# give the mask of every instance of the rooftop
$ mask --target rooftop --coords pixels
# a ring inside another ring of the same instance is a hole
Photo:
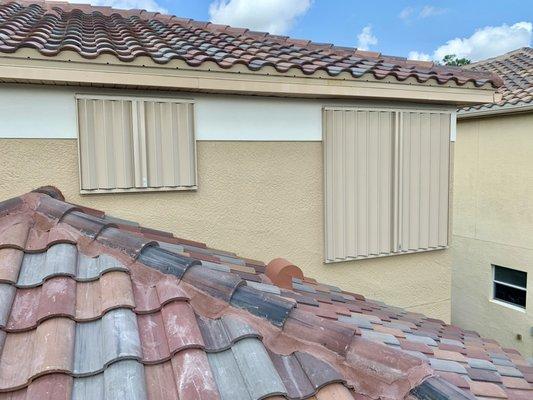
[[[533,105],[533,48],[529,47],[524,47],[499,56],[471,64],[465,67],[474,71],[489,72],[499,75],[503,80],[503,85],[497,90],[502,96],[501,102],[486,104],[463,108],[464,111],[492,110],[497,110],[505,108],[515,108]]]
[[[502,80],[495,74],[437,65],[431,62],[407,60],[401,57],[388,56],[378,53],[320,43],[237,28],[139,10],[120,10],[104,7],[58,2],[0,0],[0,53],[14,53],[24,48],[36,49],[43,56],[54,57],[67,50],[75,52],[85,59],[94,59],[104,54],[112,55],[122,62],[127,63],[142,57],[148,57],[157,64],[162,65],[178,60],[184,61],[188,67],[197,68],[207,67],[222,70],[232,70],[240,65],[246,67],[249,72],[264,73],[266,67],[273,67],[277,73],[292,76],[298,72],[306,76],[317,77],[322,72],[331,77],[341,76],[347,79],[381,79],[390,78],[397,81],[406,81],[423,84],[463,86],[468,84],[477,87],[499,87]]]
[[[497,342],[435,319],[388,305],[305,277],[300,269],[282,258],[266,264],[198,243],[107,215],[103,212],[65,202],[57,188],[47,187],[0,203],[0,399],[220,399],[407,399],[531,399],[533,392],[533,366],[515,350],[501,347]]]

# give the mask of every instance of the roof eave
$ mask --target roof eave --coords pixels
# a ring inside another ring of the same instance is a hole
[[[522,113],[531,112],[533,111],[533,103],[529,102],[530,103],[521,103],[509,105],[501,105],[503,106],[493,105],[484,106],[480,109],[468,110],[459,110],[457,113],[457,119],[465,119],[487,117]]]
[[[145,57],[126,64],[109,55],[104,55],[92,60],[84,59],[76,53],[66,51],[54,57],[43,56],[33,49],[22,49],[13,54],[0,54],[0,82],[15,82],[57,84],[70,84],[130,88],[151,88],[206,92],[262,95],[288,97],[383,99],[446,104],[461,106],[495,102],[496,91],[489,82],[482,87],[476,87],[471,83],[459,86],[454,83],[440,84],[433,82],[419,83],[414,77],[401,82],[392,77],[377,79],[370,74],[355,79],[346,73],[333,77],[324,72],[307,76],[299,71],[278,72],[273,68],[266,67],[255,73],[241,64],[227,71],[210,62],[198,68],[191,67],[180,61],[174,61],[163,65],[157,64]]]

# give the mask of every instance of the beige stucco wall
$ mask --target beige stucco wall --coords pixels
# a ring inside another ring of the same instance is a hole
[[[459,121],[455,155],[454,223],[452,289],[452,321],[465,328],[474,329],[501,342],[505,345],[518,348],[528,356],[533,356],[533,113]],[[523,312],[492,302],[492,263],[528,272],[527,312]],[[517,333],[524,338],[520,341],[516,339]]]
[[[447,320],[450,315],[450,251],[446,250],[327,265],[323,264],[323,235],[322,144],[318,142],[198,142],[198,166],[199,188],[197,192],[182,192],[100,195],[79,196],[77,153],[75,140],[33,139],[0,139],[0,152],[2,159],[0,166],[0,193],[2,198],[17,195],[44,184],[51,184],[60,188],[68,200],[101,209],[115,216],[138,221],[144,225],[174,232],[176,235],[206,242],[213,246],[234,251],[241,255],[268,261],[275,257],[284,256],[301,267],[305,274],[385,302]]]

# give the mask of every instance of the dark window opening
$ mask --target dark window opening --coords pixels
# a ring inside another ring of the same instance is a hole
[[[520,307],[526,309],[527,278],[527,272],[516,270],[500,266],[494,265],[494,299]]]

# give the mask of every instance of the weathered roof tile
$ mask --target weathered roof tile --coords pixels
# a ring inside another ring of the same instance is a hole
[[[515,107],[533,104],[533,84],[531,80],[531,75],[533,72],[533,48],[529,47],[523,47],[500,56],[476,62],[465,67],[473,71],[488,72],[499,75],[503,80],[503,84],[498,90],[502,97],[500,102],[492,104],[486,104],[468,107],[461,110],[463,112],[474,112],[480,110],[496,110],[505,107]]]
[[[123,400],[143,400],[147,399],[147,395],[144,372],[144,367],[138,362],[134,360],[124,360],[115,363],[106,368],[104,372],[92,376],[74,379],[72,395],[72,400],[112,399]]]
[[[105,227],[95,236],[75,230],[66,217],[85,208],[53,205],[38,210],[39,227],[30,229],[31,246],[22,240],[20,249],[33,249],[24,253],[11,243],[0,255],[0,339],[0,393],[0,398],[34,399],[107,398],[111,400],[126,398],[169,399],[270,398],[295,400],[314,396],[320,400],[337,399],[404,398],[412,388],[411,396],[423,399],[431,394],[447,399],[472,399],[471,386],[477,383],[497,383],[511,399],[526,399],[533,372],[520,354],[476,334],[433,319],[329,286],[297,273],[294,281],[289,273],[287,287],[282,289],[269,283],[272,275],[262,263],[240,258],[232,253],[211,249],[202,243],[189,241],[113,219],[117,228]],[[0,219],[0,229],[9,237],[9,226],[17,230],[18,221],[31,222],[44,194],[30,194],[28,199]],[[110,223],[103,213],[90,209],[91,221],[97,225]],[[32,264],[24,273],[31,285],[19,287],[19,270],[24,263]],[[77,242],[82,237],[92,239],[89,251]],[[420,382],[436,373],[443,379]],[[295,284],[305,288],[303,296],[294,291]],[[111,229],[119,229],[122,233],[104,234]],[[193,257],[183,256],[183,245]],[[160,245],[166,240],[175,247]],[[149,241],[156,238],[160,247]]]
[[[76,324],[76,333],[75,338],[73,374],[76,376],[82,376],[93,375],[103,371],[107,365],[121,359],[134,359],[141,360],[142,354],[137,319],[131,310],[125,309],[118,309],[111,311],[96,321],[79,323]]]
[[[431,62],[407,60],[378,53],[334,46],[330,44],[316,43],[263,33],[259,35],[246,29],[225,27],[141,11],[125,10],[61,3],[48,4],[37,1],[18,1],[0,2],[0,21],[3,25],[0,52],[11,53],[23,48],[31,48],[48,57],[53,57],[66,50],[74,51],[85,59],[94,59],[103,54],[111,54],[123,62],[131,62],[141,56],[150,57],[155,63],[164,64],[177,60],[185,62],[189,67],[196,68],[208,61],[225,70],[238,65],[245,65],[250,71],[257,71],[270,66],[283,74],[299,69],[303,74],[312,76],[316,71],[324,71],[333,77],[345,72],[355,79],[369,73],[376,79],[390,78],[402,81],[411,78],[412,83],[456,84],[461,85],[471,82],[477,87],[488,83],[496,87],[501,84],[500,78],[492,74],[437,65]],[[60,215],[63,210],[53,210],[53,216]],[[65,218],[74,213],[69,211]]]

